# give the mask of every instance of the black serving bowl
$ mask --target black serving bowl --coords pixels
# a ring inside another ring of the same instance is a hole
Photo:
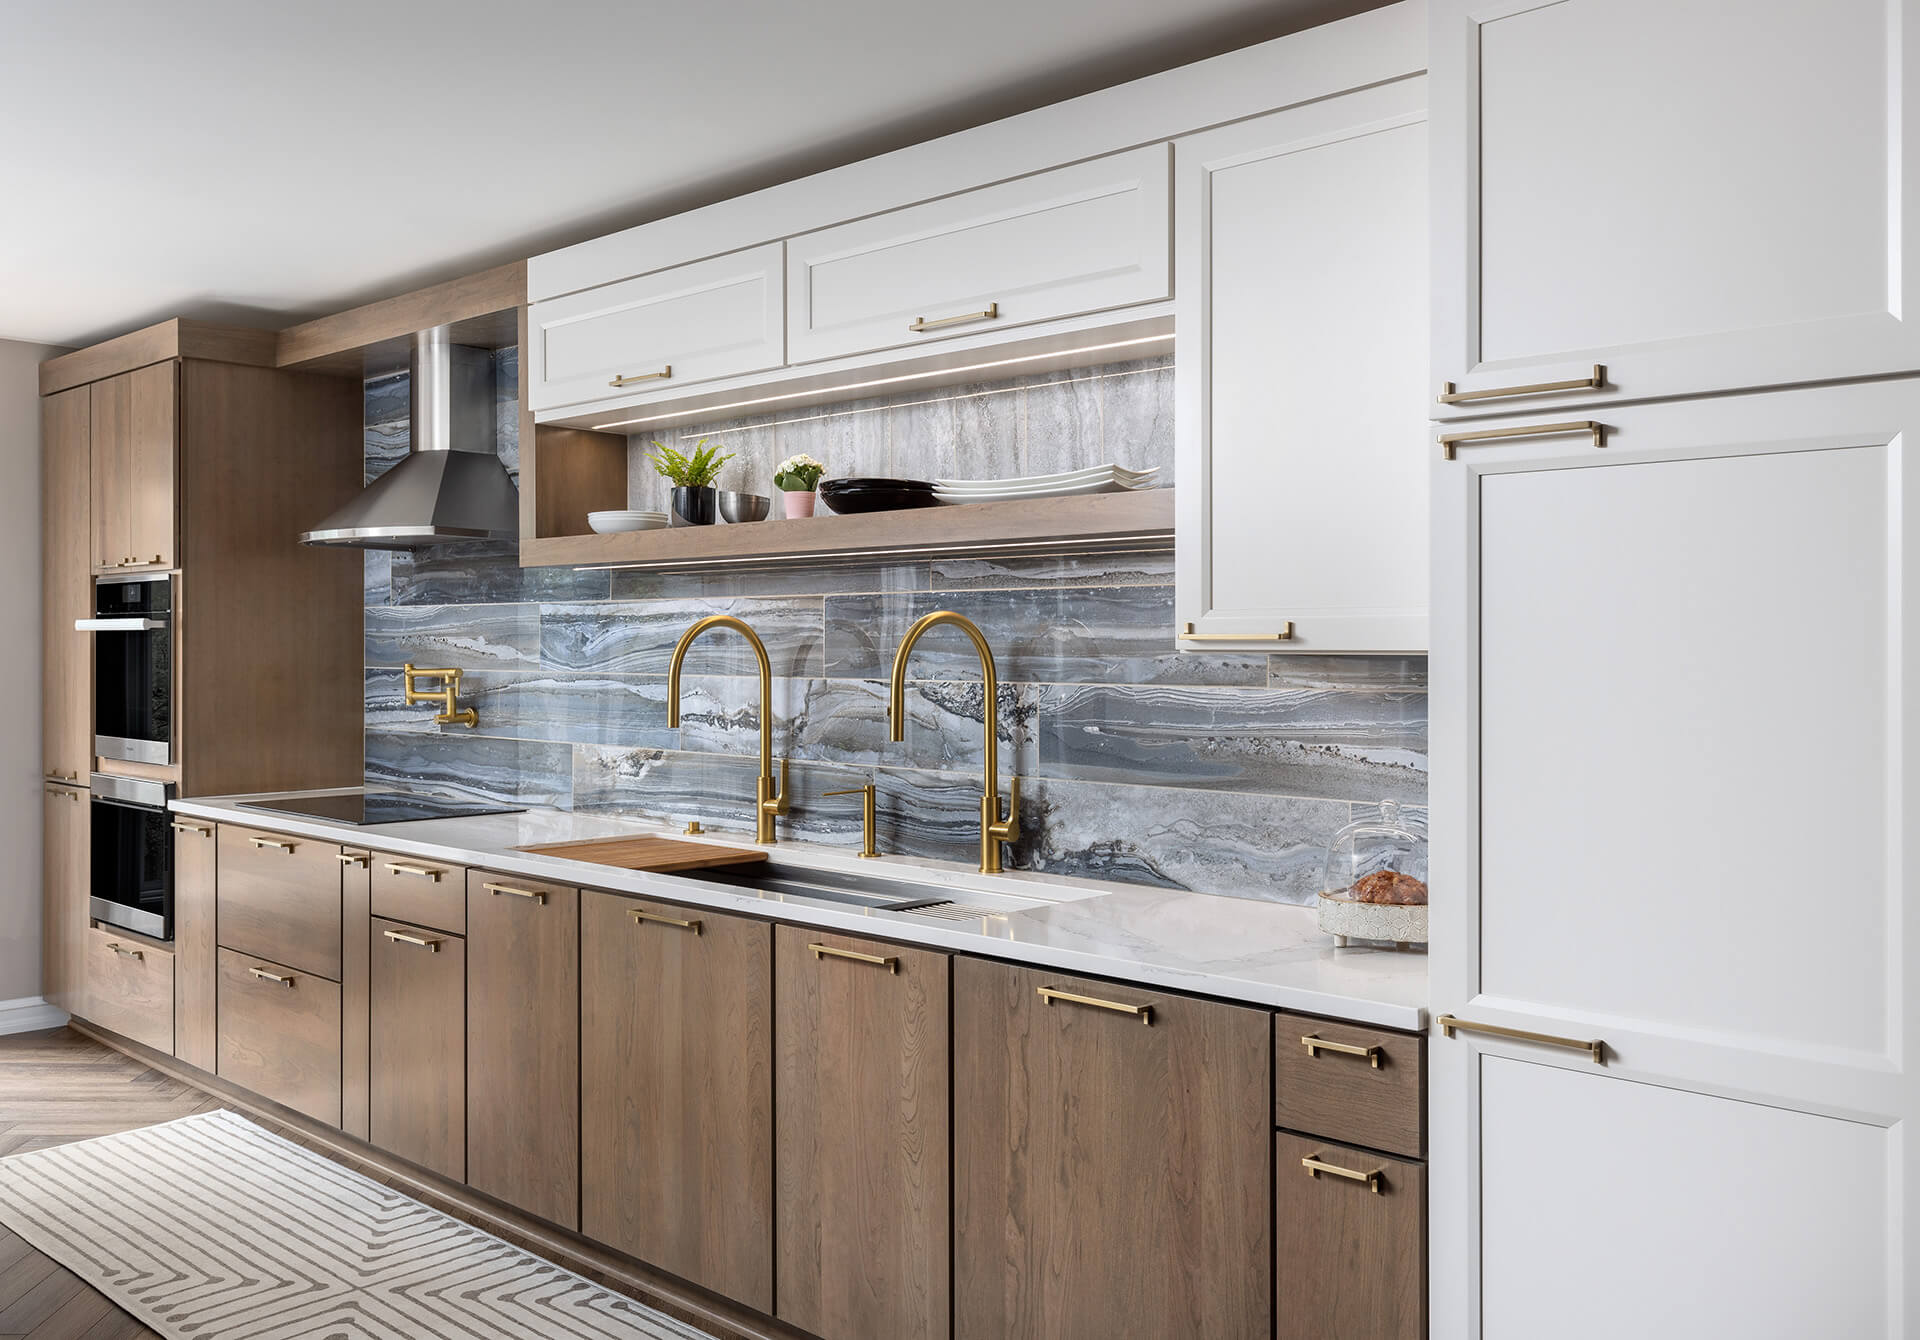
[[[818,487],[819,498],[836,514],[846,514],[928,507],[940,505],[930,481],[863,477],[823,480]]]

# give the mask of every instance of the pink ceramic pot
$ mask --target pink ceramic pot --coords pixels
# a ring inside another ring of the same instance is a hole
[[[785,516],[789,519],[815,516],[816,493],[812,491],[783,491]]]

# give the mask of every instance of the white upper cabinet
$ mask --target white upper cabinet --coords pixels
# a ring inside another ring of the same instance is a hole
[[[532,407],[539,410],[777,368],[783,363],[782,245],[778,242],[683,265],[534,304],[530,309],[529,332]]]
[[[1183,649],[1327,652],[1422,652],[1427,646],[1427,488],[1425,387],[1428,283],[1425,79],[1414,76],[1176,141],[1177,437],[1176,617]]]
[[[788,354],[794,364],[857,354],[1165,299],[1169,294],[1168,147],[1162,143],[931,201],[792,238],[788,242]]]
[[[1920,368],[1920,217],[1908,185],[1920,175],[1920,91],[1913,86],[1920,7],[1914,0],[1579,0],[1433,0],[1432,26],[1435,301],[1429,405],[1437,418],[1858,377]],[[1571,388],[1443,403],[1444,384],[1469,395],[1569,382]],[[1588,388],[1597,364],[1604,386]]]

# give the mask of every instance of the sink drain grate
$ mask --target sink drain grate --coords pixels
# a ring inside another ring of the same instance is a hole
[[[1001,913],[1001,909],[947,902],[924,905],[905,910],[913,915],[952,920],[967,920]]]

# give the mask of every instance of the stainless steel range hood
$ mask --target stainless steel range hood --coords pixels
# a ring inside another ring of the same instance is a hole
[[[416,333],[411,353],[410,454],[350,502],[300,537],[305,544],[403,550],[462,540],[517,540],[519,493],[497,456],[493,362],[489,350],[454,345],[447,326]]]

